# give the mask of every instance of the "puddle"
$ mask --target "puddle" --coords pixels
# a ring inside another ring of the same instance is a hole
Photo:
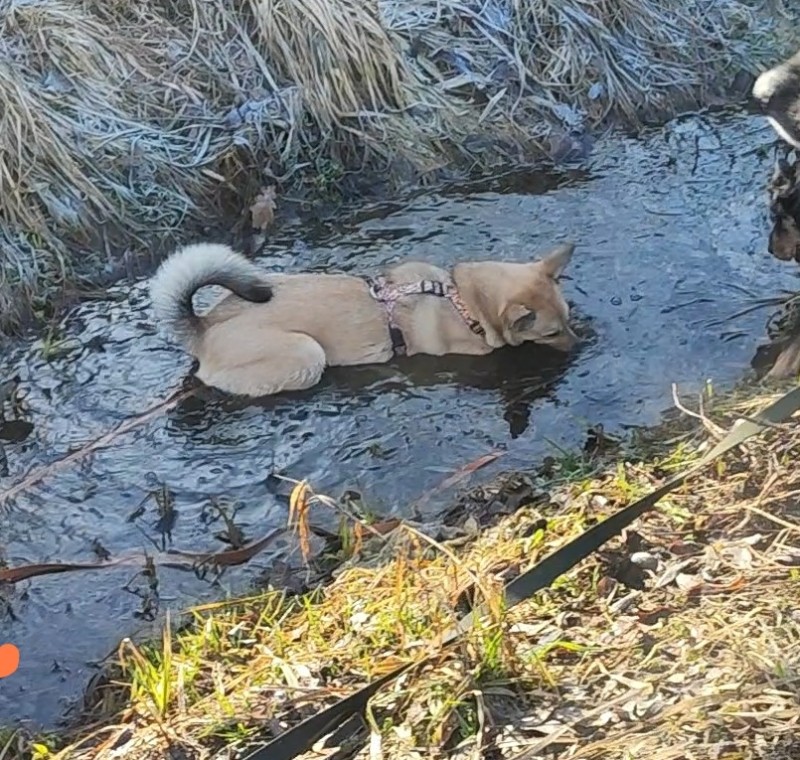
[[[192,401],[121,437],[113,446],[25,491],[0,519],[0,552],[7,563],[94,561],[100,547],[114,556],[160,546],[165,516],[145,495],[161,481],[170,485],[176,510],[168,516],[172,547],[194,551],[225,549],[208,505],[218,496],[239,504],[236,522],[251,540],[286,522],[288,486],[273,475],[308,479],[317,490],[335,495],[356,489],[373,512],[404,515],[457,469],[494,450],[505,454],[473,476],[473,483],[502,469],[528,467],[544,454],[582,442],[588,425],[602,423],[607,432],[654,422],[671,403],[671,382],[690,393],[710,377],[719,386],[741,377],[764,333],[765,312],[726,322],[750,298],[771,295],[794,282],[793,271],[765,253],[768,231],[764,187],[770,171],[773,132],[760,121],[742,115],[682,118],[640,141],[618,136],[603,140],[584,169],[546,176],[524,174],[365,209],[336,228],[302,229],[271,244],[264,263],[277,270],[333,268],[365,273],[395,258],[418,257],[446,267],[469,257],[523,260],[568,237],[579,244],[564,288],[594,336],[571,361],[529,346],[479,358],[443,359],[420,357],[387,366],[332,371],[315,391],[249,406]],[[143,284],[112,289],[109,301],[84,304],[69,320],[68,339],[80,347],[47,362],[39,344],[23,346],[0,366],[0,379],[19,375],[25,402],[24,423],[5,422],[0,440],[9,471],[0,486],[14,483],[33,466],[65,454],[170,394],[180,383],[191,363],[154,332]],[[142,600],[124,588],[136,569],[124,567],[103,572],[44,577],[20,585],[8,595],[9,612],[0,619],[1,639],[19,644],[23,659],[17,676],[0,682],[0,716],[5,724],[25,719],[51,726],[94,674],[94,663],[112,650],[121,637],[148,634],[156,624],[140,618]],[[159,571],[160,613],[240,591],[272,565],[277,548],[228,573],[216,585],[179,570]],[[444,491],[424,500],[424,512],[437,512],[453,493]],[[316,521],[333,526],[333,516],[318,512]]]

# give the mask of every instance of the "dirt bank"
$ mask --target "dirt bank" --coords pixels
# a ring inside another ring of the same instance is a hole
[[[776,397],[770,389],[748,386],[719,398],[710,393],[655,430],[640,432],[625,444],[601,438],[532,472],[510,474],[464,497],[436,527],[373,520],[371,529],[345,515],[337,553],[310,563],[317,573],[334,573],[324,591],[289,595],[280,590],[195,610],[180,633],[141,649],[126,641],[91,693],[79,725],[57,737],[38,738],[40,756],[72,760],[112,758],[210,757],[223,746],[242,749],[297,722],[395,665],[438,650],[437,638],[453,621],[453,612],[482,599],[489,601],[495,619],[474,629],[462,645],[442,651],[434,665],[404,677],[399,688],[386,688],[374,701],[371,747],[388,760],[453,756],[525,757],[556,751],[569,758],[795,758],[800,626],[795,613],[800,524],[795,507],[800,434],[793,424],[771,430],[696,476],[625,533],[533,599],[505,613],[496,592],[502,584],[607,515],[639,497],[694,460],[740,416],[753,416]],[[9,732],[4,758],[30,757],[31,738]],[[295,507],[325,508],[298,490]],[[335,756],[367,758],[367,748]]]
[[[221,0],[65,4],[56,0],[11,4],[2,14],[0,92],[4,104],[0,276],[0,334],[13,330],[30,317],[44,318],[65,299],[88,294],[109,276],[139,269],[179,238],[249,229],[248,210],[262,187],[275,185],[282,198],[328,199],[365,192],[377,175],[392,184],[429,179],[447,167],[478,168],[554,153],[561,156],[601,123],[661,119],[688,105],[714,103],[747,85],[749,75],[782,53],[793,25],[779,4],[732,0],[585,3],[544,0],[527,4],[325,0],[251,0],[233,9]]]

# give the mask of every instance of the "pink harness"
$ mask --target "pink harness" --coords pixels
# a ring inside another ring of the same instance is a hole
[[[472,332],[480,336],[485,336],[485,331],[480,322],[472,317],[460,296],[455,285],[432,280],[423,280],[416,282],[394,285],[387,283],[385,277],[365,278],[371,296],[385,307],[387,314],[390,335],[395,353],[401,355],[406,353],[406,345],[402,332],[394,320],[394,308],[402,298],[411,295],[430,295],[448,299]]]

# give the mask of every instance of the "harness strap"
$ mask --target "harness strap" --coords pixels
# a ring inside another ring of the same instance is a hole
[[[396,323],[394,319],[394,308],[398,298],[389,298],[385,292],[386,287],[385,280],[379,277],[377,278],[365,277],[371,296],[385,307],[387,313],[388,323],[388,327],[394,353],[398,355],[405,355],[407,347],[405,341],[402,331]]]
[[[447,285],[444,296],[449,299],[469,328],[474,333],[482,337],[485,337],[485,331],[479,320],[472,317],[466,305],[460,295],[455,285]]]
[[[451,283],[445,283],[435,280],[423,280],[416,282],[394,285],[387,284],[385,277],[365,277],[371,296],[386,308],[390,334],[394,351],[398,354],[405,354],[407,347],[402,332],[394,319],[394,308],[402,297],[410,295],[430,295],[448,299],[472,332],[483,337],[486,332],[478,320],[473,318],[460,296],[457,287]]]

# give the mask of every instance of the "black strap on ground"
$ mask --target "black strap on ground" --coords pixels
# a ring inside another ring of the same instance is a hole
[[[596,525],[506,585],[504,591],[507,609],[542,590],[595,551],[656,504],[662,498],[722,455],[754,436],[789,419],[800,407],[800,388],[795,388],[782,396],[753,418],[739,420],[725,437],[694,465],[665,482],[659,488]],[[247,755],[243,760],[291,760],[307,752],[321,738],[326,736],[355,715],[363,714],[370,699],[384,686],[404,673],[437,655],[431,655],[419,661],[403,665],[314,716],[309,718]],[[475,618],[486,611],[479,607],[460,620],[442,641],[443,646],[453,643],[471,626]]]

